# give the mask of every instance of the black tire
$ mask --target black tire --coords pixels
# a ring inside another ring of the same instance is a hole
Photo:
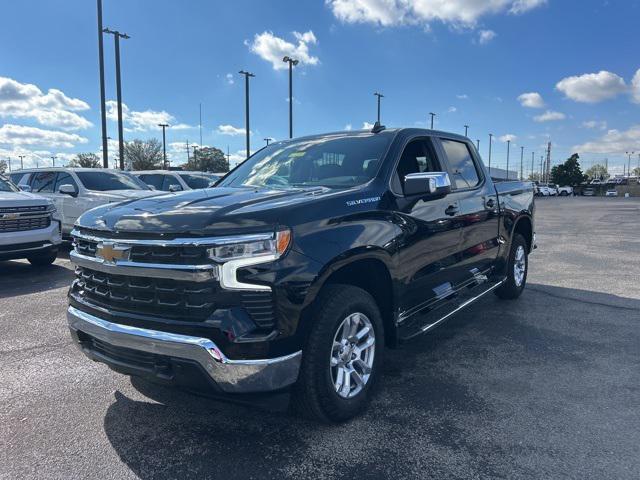
[[[28,257],[27,259],[31,264],[32,266],[37,267],[45,267],[51,265],[56,260],[58,251],[56,249],[55,251],[49,252],[45,254],[41,254],[36,256]]]
[[[384,346],[384,331],[380,311],[373,297],[365,291],[352,285],[327,285],[322,291],[314,309],[313,324],[304,348],[299,378],[292,391],[292,408],[295,413],[325,423],[335,423],[349,420],[365,409],[380,374],[381,362]],[[365,314],[372,326],[375,336],[375,347],[371,372],[362,390],[349,399],[339,395],[334,384],[330,362],[334,340],[344,320],[353,313]]]
[[[495,290],[496,295],[502,299],[515,299],[520,296],[526,285],[528,270],[528,255],[527,242],[521,234],[514,234],[511,246],[507,268],[507,276],[503,284]],[[516,256],[520,247],[524,253],[524,270],[522,279],[518,283],[514,267],[516,263]]]

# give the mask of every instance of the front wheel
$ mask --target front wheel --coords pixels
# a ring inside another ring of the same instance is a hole
[[[516,233],[513,237],[511,247],[509,254],[509,259],[507,269],[507,276],[502,285],[495,290],[496,295],[502,299],[515,299],[519,297],[523,290],[526,284],[528,265],[527,243],[522,235]]]
[[[384,334],[381,314],[373,297],[362,289],[347,285],[331,285],[324,288],[317,303],[310,333],[303,352],[302,364],[298,381],[293,389],[292,406],[297,413],[324,422],[340,422],[348,420],[364,410],[370,398],[372,390],[378,378],[384,346]]]

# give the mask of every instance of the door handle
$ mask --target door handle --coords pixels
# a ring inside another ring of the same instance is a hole
[[[456,215],[459,211],[459,207],[457,205],[451,204],[453,205],[450,205],[446,208],[445,213],[447,215],[452,216]]]
[[[491,198],[486,201],[486,207],[490,209],[493,209],[495,205],[495,200],[492,198]]]

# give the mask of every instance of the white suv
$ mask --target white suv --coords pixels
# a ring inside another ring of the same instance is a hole
[[[109,203],[150,196],[159,194],[152,190],[145,184],[129,173],[116,170],[93,168],[64,168],[44,168],[14,171],[10,176],[13,182],[19,186],[28,186],[33,193],[49,198],[53,201],[60,215],[62,222],[62,235],[68,238],[77,218],[85,212],[90,209]]]
[[[150,170],[146,171],[135,171],[130,173],[136,176],[146,184],[155,189],[161,191],[173,192],[187,190],[208,188],[213,186],[224,174],[215,174],[203,172],[191,171]]]
[[[53,263],[56,259],[58,248],[61,242],[61,223],[55,216],[56,210],[51,200],[20,190],[8,180],[0,176],[0,261],[6,260],[27,258],[30,263],[35,266],[44,266]]]

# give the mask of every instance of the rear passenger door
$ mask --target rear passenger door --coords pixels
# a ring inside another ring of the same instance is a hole
[[[163,187],[165,175],[161,174],[143,174],[138,177],[143,181],[143,182],[159,191],[163,191]]]
[[[461,238],[461,256],[459,266],[467,284],[472,287],[474,283],[484,283],[491,271],[498,254],[499,246],[498,237],[500,216],[497,194],[492,182],[488,180],[480,159],[473,145],[469,142],[451,138],[439,138],[437,142],[442,156],[446,159],[452,182],[452,189],[456,193],[460,206]]]

